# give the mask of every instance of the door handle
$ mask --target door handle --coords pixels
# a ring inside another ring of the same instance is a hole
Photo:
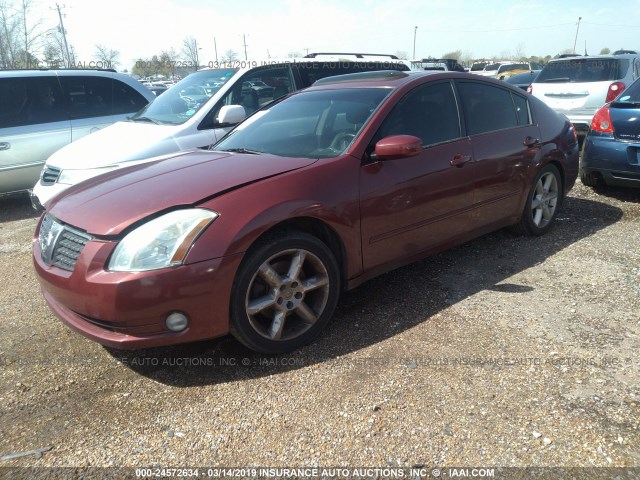
[[[536,138],[530,136],[526,136],[522,144],[529,148],[541,146],[540,145],[540,140]]]
[[[11,148],[11,146],[9,142],[0,142],[0,151],[5,150],[7,150]]]
[[[467,162],[471,160],[471,155],[455,154],[450,162],[451,166],[461,167]]]

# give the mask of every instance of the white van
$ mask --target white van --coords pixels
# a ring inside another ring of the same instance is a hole
[[[131,76],[110,70],[84,70],[28,69],[0,71],[0,196],[26,191],[31,188],[38,178],[47,158],[62,147],[91,133],[124,119],[142,108],[155,98],[153,94]]]
[[[32,203],[37,210],[51,198],[74,184],[103,173],[136,162],[144,162],[193,148],[205,148],[219,140],[231,128],[262,106],[293,91],[309,86],[319,79],[329,76],[375,70],[410,70],[409,66],[393,55],[361,54],[311,54],[304,58],[279,61],[239,61],[216,68],[202,69],[187,76],[126,121],[116,123],[65,147],[50,156],[32,193]]]

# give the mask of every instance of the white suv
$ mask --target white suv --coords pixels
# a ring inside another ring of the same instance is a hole
[[[264,105],[293,91],[312,85],[316,80],[330,76],[376,70],[410,70],[409,66],[395,56],[370,54],[311,54],[304,58],[275,61],[238,61],[216,68],[203,69],[189,75],[125,121],[114,124],[65,147],[50,156],[32,193],[33,207],[38,209],[55,195],[75,184],[87,179],[134,162],[143,162],[172,155],[184,150],[207,147],[219,140],[235,125]]]
[[[579,56],[552,60],[545,66],[530,87],[529,92],[542,100],[548,105],[558,112],[566,115],[575,127],[578,134],[583,137],[588,131],[593,117],[597,110],[611,101],[636,79],[640,76],[640,55],[636,54],[585,56]]]

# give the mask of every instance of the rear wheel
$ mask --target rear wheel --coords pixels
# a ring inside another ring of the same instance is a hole
[[[591,172],[586,172],[582,169],[580,169],[580,179],[582,183],[586,186],[593,187],[597,187],[601,185],[600,179],[598,175]]]
[[[549,164],[543,168],[537,176],[529,193],[523,214],[519,222],[513,227],[518,233],[528,235],[537,236],[542,235],[551,229],[556,217],[562,201],[562,180],[558,169],[553,165]]]
[[[299,232],[277,235],[259,243],[250,251],[238,270],[232,294],[230,314],[230,332],[241,342],[255,351],[272,354],[286,352],[307,344],[317,337],[334,313],[340,292],[340,281],[338,265],[332,252],[324,243],[315,237]]]

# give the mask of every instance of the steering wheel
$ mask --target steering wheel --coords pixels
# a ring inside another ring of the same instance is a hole
[[[345,150],[355,137],[355,134],[348,132],[339,132],[329,146],[330,149],[336,151],[341,151]]]

